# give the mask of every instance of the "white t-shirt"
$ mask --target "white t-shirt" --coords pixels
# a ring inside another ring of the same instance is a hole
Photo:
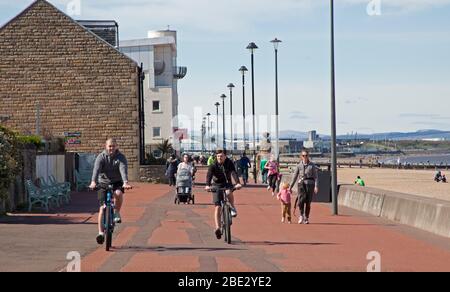
[[[184,162],[183,162],[179,164],[178,167],[178,171],[180,171],[182,169],[187,169],[191,174],[193,173],[193,169],[192,165]]]

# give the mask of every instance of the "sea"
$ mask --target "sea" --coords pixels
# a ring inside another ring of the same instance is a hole
[[[386,164],[397,164],[398,162],[398,158],[400,158],[400,162],[403,164],[418,164],[445,165],[450,165],[450,154],[447,154],[443,155],[427,155],[411,156],[407,156],[391,157],[380,161],[385,163]]]

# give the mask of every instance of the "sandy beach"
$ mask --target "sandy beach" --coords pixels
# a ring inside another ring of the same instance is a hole
[[[383,189],[398,192],[423,196],[436,198],[438,199],[450,201],[450,183],[435,183],[433,179],[435,172],[426,170],[407,170],[368,168],[338,168],[338,182],[341,184],[353,184],[358,175],[362,177],[368,187]],[[450,172],[442,171],[446,176],[450,178]]]

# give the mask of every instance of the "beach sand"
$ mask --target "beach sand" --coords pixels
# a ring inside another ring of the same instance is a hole
[[[338,182],[341,184],[353,184],[358,174],[365,181],[366,186],[381,189],[403,193],[429,197],[450,201],[450,183],[436,183],[433,179],[435,172],[427,170],[407,170],[368,168],[338,168]],[[449,179],[450,175],[450,171],[444,171],[443,172]]]

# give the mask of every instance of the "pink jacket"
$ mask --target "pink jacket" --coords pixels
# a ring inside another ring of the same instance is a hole
[[[269,177],[271,175],[278,174],[278,164],[274,161],[270,161],[268,162],[267,162],[266,166],[269,170],[268,173]]]
[[[292,193],[287,189],[283,189],[278,193],[277,198],[281,200],[284,204],[290,204],[291,202],[291,197]]]

